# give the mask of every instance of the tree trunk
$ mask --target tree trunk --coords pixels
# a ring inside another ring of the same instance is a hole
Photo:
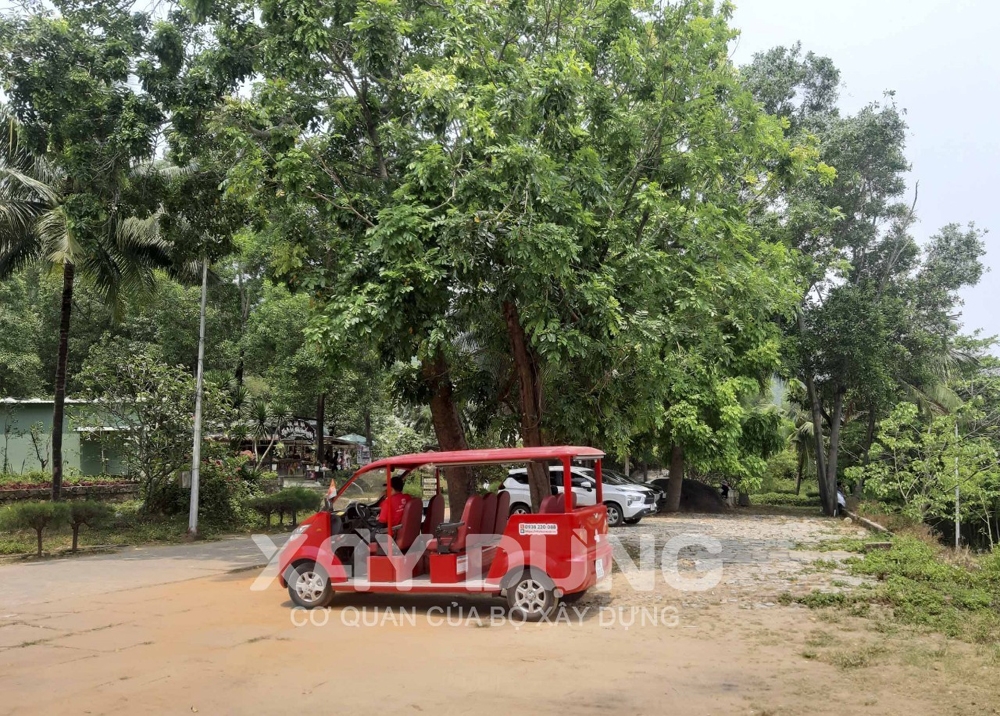
[[[669,471],[669,475],[665,505],[665,512],[679,512],[683,479],[684,477],[684,461],[683,450],[680,445],[674,444],[671,451],[671,457]]]
[[[511,301],[504,301],[503,306],[504,315],[518,382],[521,413],[520,418],[521,436],[524,447],[539,447],[543,445],[541,426],[542,402],[542,387],[538,372],[538,362],[520,322],[519,312],[515,303]],[[530,496],[533,510],[537,511],[543,499],[551,494],[552,490],[547,466],[543,463],[528,463],[528,472]]]
[[[431,360],[425,362],[422,368],[422,379],[431,392],[430,405],[432,420],[439,447],[444,451],[468,449],[468,445],[455,400],[447,361],[443,353],[439,349]],[[465,502],[471,493],[471,472],[465,467],[451,467],[443,470],[448,489],[449,497],[450,521],[460,521]]]
[[[825,497],[821,487],[821,497],[823,501],[824,513],[831,517],[836,514],[838,505],[837,496],[837,466],[842,415],[846,388],[840,387],[835,394],[833,415],[832,413],[829,453],[826,467],[825,490]]]
[[[795,494],[800,495],[801,486],[803,479],[807,453],[805,449],[798,449],[798,459],[796,483]]]
[[[43,532],[43,529],[36,529],[37,543],[37,556],[40,558],[43,554],[43,540],[42,536]]]
[[[317,407],[316,451],[317,479],[322,479],[323,475],[323,467],[325,463],[324,442],[325,399],[325,392],[319,395]]]
[[[877,415],[874,406],[869,408],[868,421],[862,459],[862,468],[867,467],[870,461],[870,449],[873,442],[876,425]],[[863,490],[864,482],[863,472],[862,475],[858,480],[854,487],[853,496],[860,499]]]
[[[60,500],[63,474],[63,462],[62,445],[67,377],[68,339],[72,306],[73,288],[75,269],[73,263],[63,263],[63,285],[61,301],[60,328],[55,378],[52,435],[52,501]],[[41,539],[39,534],[39,555],[41,552]]]
[[[821,501],[824,506],[824,511],[827,503],[826,484],[825,456],[824,451],[822,423],[822,411],[812,372],[806,372],[805,379],[810,405],[811,415],[813,424],[814,452],[816,460],[817,475]],[[833,496],[835,502],[836,496]]]
[[[366,444],[370,451],[372,444],[372,433],[371,412],[369,407],[366,407],[364,411],[364,425]]]
[[[78,524],[72,524],[72,541],[71,552],[78,552],[78,536],[80,525]]]

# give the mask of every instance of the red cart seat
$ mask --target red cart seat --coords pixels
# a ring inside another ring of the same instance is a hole
[[[395,532],[395,542],[399,552],[406,552],[420,533],[421,529],[422,505],[421,501],[415,498],[408,500],[404,507],[399,527]],[[370,545],[370,554],[385,554],[385,551],[377,541],[373,541]]]
[[[433,535],[438,526],[443,522],[444,512],[444,500],[442,494],[435,494],[429,500],[424,520],[421,531],[422,534]]]

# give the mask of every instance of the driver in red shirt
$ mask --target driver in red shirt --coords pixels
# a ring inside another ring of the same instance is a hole
[[[395,475],[390,479],[391,492],[387,499],[382,502],[378,518],[379,524],[388,525],[388,517],[391,511],[393,527],[401,524],[404,509],[407,503],[414,498],[411,496],[403,493],[404,481],[404,475]]]

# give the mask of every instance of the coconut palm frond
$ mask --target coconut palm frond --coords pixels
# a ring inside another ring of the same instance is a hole
[[[934,382],[924,386],[917,386],[901,380],[901,388],[908,401],[915,403],[923,411],[935,414],[945,414],[953,412],[963,404],[961,397],[947,386],[944,382]]]
[[[29,234],[12,234],[8,236],[0,235],[0,279],[5,278],[39,259],[38,242]]]

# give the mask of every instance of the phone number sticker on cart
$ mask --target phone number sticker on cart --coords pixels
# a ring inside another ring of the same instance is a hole
[[[519,535],[554,535],[558,534],[558,525],[555,523],[523,523],[519,525]]]
[[[605,575],[605,571],[603,561],[600,557],[595,562],[596,577],[598,581],[602,580]]]

